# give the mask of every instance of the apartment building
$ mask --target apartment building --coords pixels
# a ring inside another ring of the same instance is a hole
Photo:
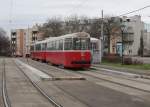
[[[133,55],[131,56],[135,55],[138,55],[140,48],[141,41],[140,40],[142,35],[142,31],[143,33],[145,29],[144,28],[144,23],[145,22],[141,21],[141,16],[137,15],[130,17],[123,17],[123,20],[127,20],[125,21],[124,22],[124,23],[126,27],[126,29],[127,35],[124,35],[125,38],[127,38],[128,42],[125,46],[124,49],[124,54],[127,55]]]
[[[33,26],[32,28],[22,29],[15,29],[11,31],[11,42],[12,56],[21,56],[26,57],[24,56],[30,55],[30,48],[31,44],[35,42],[43,39],[43,34],[41,33],[39,33],[37,25]]]
[[[42,33],[38,31],[38,26],[36,25],[31,28],[29,28],[25,29],[25,33],[23,34],[25,34],[24,39],[24,56],[29,55],[30,55],[30,48],[31,44],[36,43],[34,42],[39,41],[45,39],[43,38],[43,34]]]
[[[11,44],[12,56],[23,56],[24,52],[23,53],[24,47],[24,29],[15,29],[11,31]]]
[[[146,33],[142,33],[145,32],[145,26],[144,28],[145,23],[141,20],[141,16],[137,15],[134,16],[130,17],[125,17],[127,16],[122,17],[122,25],[126,25],[125,26],[122,30],[123,32],[123,36],[121,32],[122,31],[117,31],[121,33],[117,33],[112,36],[111,34],[110,48],[111,52],[112,53],[116,53],[122,55],[122,35],[123,37],[123,47],[124,53],[123,53],[124,55],[135,56],[139,55],[139,53],[141,46],[141,37],[145,37],[145,39],[148,35],[147,30]]]
[[[15,56],[16,54],[16,47],[17,49],[16,44],[16,37],[17,35],[16,30],[12,30],[11,33],[11,43],[10,47],[11,45],[11,50],[12,54],[10,55]]]
[[[143,47],[144,45],[143,50],[143,55],[146,56],[150,56],[150,24],[145,23],[144,28],[145,26],[145,29],[142,36],[143,36]]]

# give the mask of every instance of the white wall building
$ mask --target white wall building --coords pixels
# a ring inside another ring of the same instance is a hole
[[[124,37],[126,41],[126,37],[128,40],[127,44],[125,41],[124,53],[126,55],[132,55],[132,56],[136,55],[134,56],[138,55],[138,52],[140,48],[140,40],[142,33],[144,30],[144,22],[141,21],[141,16],[137,15],[130,17],[128,17],[124,16],[123,19],[123,23],[126,27],[126,30],[124,36]]]
[[[145,27],[144,25],[145,29],[144,34],[143,36],[144,48],[144,55],[146,56],[150,56],[150,24],[145,23]]]

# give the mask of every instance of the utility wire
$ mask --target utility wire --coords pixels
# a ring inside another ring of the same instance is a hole
[[[13,0],[10,0],[10,8],[9,13],[10,11],[9,16],[9,24],[13,23],[12,22],[12,18],[13,10]]]
[[[8,21],[9,29],[8,27],[9,31],[8,35],[11,36],[12,23],[12,19],[13,9],[13,0],[10,0],[9,15],[8,18],[9,16]]]
[[[150,7],[150,5],[149,5],[147,6],[146,6],[142,8],[132,11],[128,12],[124,14],[119,15],[119,16],[123,16],[133,13],[143,10]]]

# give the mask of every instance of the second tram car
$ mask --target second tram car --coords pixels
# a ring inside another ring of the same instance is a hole
[[[91,59],[92,64],[97,64],[101,63],[101,49],[100,51],[101,47],[100,49],[101,44],[99,39],[95,38],[90,38],[90,48],[91,52],[92,60]]]
[[[80,33],[75,33],[62,36],[58,37],[51,37],[45,40],[37,42],[31,46],[31,58],[34,59],[41,60],[52,63],[53,64],[62,66],[68,68],[89,68],[91,65],[91,60],[90,43],[90,36],[88,33],[82,32],[78,32]]]

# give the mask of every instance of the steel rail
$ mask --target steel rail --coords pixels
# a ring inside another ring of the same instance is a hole
[[[3,66],[2,79],[2,94],[5,107],[11,107],[11,105],[8,95],[6,87],[6,76],[5,63],[5,58],[3,61]]]
[[[51,66],[50,67],[59,71],[66,72],[73,72],[75,73],[84,75],[89,76],[102,80],[107,81],[111,83],[117,84],[121,86],[127,87],[141,91],[150,93],[150,91],[148,90],[146,90],[134,87],[135,86],[131,86],[124,84],[120,83],[109,80],[98,77],[88,74],[83,73],[78,71],[75,72],[72,70],[65,70],[57,67]],[[132,81],[139,82],[139,81],[140,80],[135,80],[124,78],[123,79],[131,80]],[[141,83],[148,85],[149,84],[141,81],[140,82]],[[89,71],[91,71],[90,68]],[[106,73],[105,75],[107,75]],[[108,76],[110,76],[109,74]],[[104,75],[104,74],[103,73],[103,75]]]
[[[69,95],[73,97],[84,104],[88,107],[89,107],[91,106],[81,100],[77,97],[73,95],[69,92],[68,92],[62,88],[54,82],[53,84],[58,88],[63,91],[63,92],[68,94]],[[57,71],[59,70],[63,72],[68,72],[69,71],[64,71],[66,70],[62,71],[64,70],[63,69],[52,66],[49,66],[49,68],[55,72],[59,72]],[[56,77],[52,74],[50,73],[48,73],[46,69],[43,69],[38,66],[35,67],[36,69],[38,69],[43,72],[52,77]],[[28,66],[29,65],[34,67],[30,62],[29,64],[28,62]],[[37,66],[38,65],[38,62],[35,61],[34,64],[35,62]],[[42,64],[41,62],[40,64]],[[47,64],[47,66],[48,66],[48,65]]]
[[[27,77],[32,84],[44,97],[53,105],[55,106],[53,107],[63,107],[63,106],[59,104],[55,101],[54,102],[54,98],[53,100],[50,96],[46,94],[42,88],[40,88],[40,86],[31,79],[22,69],[22,68],[19,67],[16,63],[17,62],[14,62],[19,70]]]
[[[146,90],[134,87],[135,86],[131,86],[124,84],[120,83],[109,80],[105,79],[95,76],[92,75],[79,72],[77,72],[77,73],[89,76],[99,79],[104,81],[108,81],[108,82],[116,84],[122,86],[127,87],[141,91],[150,93],[150,90]]]
[[[98,77],[88,74],[83,73],[78,71],[74,72],[73,70],[64,70],[64,69],[52,66],[51,67],[53,68],[60,71],[65,72],[71,72],[80,74],[93,77],[99,79],[110,82],[116,84],[120,85],[121,86],[132,88],[137,90],[146,92],[150,93],[150,91],[148,90],[140,89],[133,86],[131,86],[120,83],[109,80],[100,78],[101,77]],[[139,80],[135,80],[127,78],[123,78],[124,79],[137,82],[138,84],[139,82],[143,84],[150,85],[150,84]],[[98,72],[98,74],[101,74],[113,77],[115,77],[117,76],[113,76],[105,74]],[[93,71],[95,70],[90,70],[89,68],[89,71]],[[118,78],[123,79],[120,77],[118,77]]]
[[[96,70],[89,70],[93,72],[93,71],[96,72],[97,74],[107,75],[107,76],[116,77],[121,79],[130,80],[130,81],[134,81],[139,83],[142,83],[147,85],[150,85],[150,83],[139,80],[135,80],[134,78],[129,78],[129,77],[119,77],[119,75],[110,75],[110,74],[106,74],[107,72],[103,70],[103,71],[100,71],[100,69],[98,67],[94,67],[97,68],[97,70],[99,70],[99,71],[96,71]],[[137,77],[137,78],[140,78],[140,77]],[[136,78],[136,77],[135,77]],[[142,78],[141,79],[142,79]]]

